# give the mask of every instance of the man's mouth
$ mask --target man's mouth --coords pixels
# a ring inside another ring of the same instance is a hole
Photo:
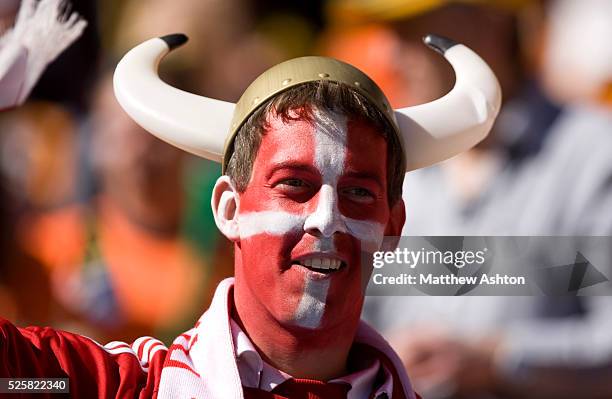
[[[298,264],[310,270],[315,272],[329,274],[338,271],[346,266],[345,262],[338,259],[326,257],[311,257],[313,258],[304,259],[292,262],[295,264]]]

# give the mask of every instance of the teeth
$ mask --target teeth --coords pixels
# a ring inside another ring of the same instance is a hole
[[[335,270],[339,269],[341,265],[341,261],[335,259],[327,258],[312,258],[301,261],[301,264],[308,267],[320,269],[324,270],[331,269]]]

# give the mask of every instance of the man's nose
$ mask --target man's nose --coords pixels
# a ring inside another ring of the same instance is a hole
[[[338,197],[335,188],[328,184],[324,184],[320,188],[316,210],[307,217],[304,226],[305,231],[318,236],[330,237],[337,232],[347,232],[346,227],[341,217],[338,205]]]

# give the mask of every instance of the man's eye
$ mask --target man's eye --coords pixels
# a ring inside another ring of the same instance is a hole
[[[286,194],[291,195],[301,195],[307,193],[311,191],[311,185],[307,181],[297,178],[292,178],[288,179],[285,179],[275,184],[278,189]]]
[[[280,184],[293,187],[305,187],[307,186],[305,182],[303,180],[299,179],[287,179],[282,181],[278,184]]]
[[[370,190],[364,188],[358,187],[352,187],[354,188],[345,189],[344,191],[345,195],[349,196],[353,200],[359,202],[368,203],[374,201],[376,197]]]
[[[349,189],[348,192],[354,195],[361,196],[371,196],[371,194],[368,190],[361,188],[352,188],[354,189]]]

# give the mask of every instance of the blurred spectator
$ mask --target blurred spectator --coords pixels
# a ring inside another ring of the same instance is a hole
[[[95,215],[94,234],[89,250],[100,252],[89,261],[91,267],[101,262],[107,270],[121,311],[128,319],[150,327],[175,330],[183,328],[201,309],[204,303],[208,261],[201,258],[200,253],[182,238],[180,227],[184,216],[185,192],[183,179],[185,155],[153,137],[134,124],[121,110],[114,98],[110,78],[102,80],[97,93],[91,126],[94,135],[91,144],[92,156],[101,179],[101,190],[97,200],[98,209]]]
[[[183,238],[181,229],[184,207],[183,153],[168,146],[140,129],[122,112],[114,98],[109,78],[100,84],[90,125],[94,135],[90,142],[86,134],[77,135],[77,127],[70,114],[57,105],[32,103],[14,113],[4,125],[7,133],[2,137],[2,165],[14,194],[22,205],[15,234],[20,248],[43,265],[51,280],[54,295],[66,311],[64,317],[57,315],[55,323],[105,339],[116,334],[129,337],[156,332],[172,334],[191,322],[206,304],[207,264],[202,258],[204,254]],[[100,193],[92,200],[80,190],[92,179],[91,160],[100,178]],[[78,156],[84,150],[90,157]]]
[[[341,36],[330,34],[327,49],[345,59],[379,69],[379,84],[390,86],[396,102],[421,103],[446,92],[453,80],[442,60],[418,41],[427,32],[444,34],[475,49],[493,67],[504,90],[505,104],[490,138],[473,151],[433,167],[406,175],[404,189],[407,217],[404,235],[610,235],[612,229],[612,117],[610,110],[584,104],[584,88],[590,88],[590,102],[603,97],[612,74],[601,77],[602,64],[612,59],[606,55],[610,33],[601,29],[612,20],[600,2],[550,2],[550,19],[543,20],[545,10],[539,2],[531,2],[515,16],[508,11],[509,2],[459,4],[455,2],[357,2],[337,1],[331,11],[350,13],[351,21],[373,17],[377,25],[367,27],[372,45],[356,40],[353,50],[340,41],[365,30],[360,23],[341,27]],[[364,313],[377,327],[387,331],[392,344],[402,356],[418,390],[427,398],[464,397],[609,398],[612,387],[603,377],[612,365],[612,341],[609,337],[612,303],[608,297],[583,298],[474,297],[381,297],[368,299]],[[525,78],[538,72],[547,93],[543,93],[536,79]],[[572,55],[572,69],[559,60]],[[519,44],[528,44],[529,53],[519,53]],[[526,23],[532,36],[522,35]],[[593,87],[594,76],[600,76],[597,87]],[[578,71],[579,66],[598,69]],[[568,91],[576,93],[569,102]],[[580,76],[587,78],[583,87]]]
[[[74,140],[74,121],[71,115],[62,107],[48,103],[30,103],[17,110],[2,114],[0,120],[0,169],[1,180],[6,186],[2,199],[8,224],[2,226],[6,234],[4,242],[2,267],[4,271],[1,281],[7,285],[7,294],[13,297],[14,305],[6,305],[17,321],[48,323],[56,309],[51,297],[49,277],[46,269],[42,267],[43,260],[31,254],[28,247],[23,246],[20,234],[24,231],[19,224],[23,216],[35,209],[51,210],[74,200],[74,183],[71,179],[75,172],[72,155],[69,149]],[[20,298],[27,295],[30,300],[26,305]]]

